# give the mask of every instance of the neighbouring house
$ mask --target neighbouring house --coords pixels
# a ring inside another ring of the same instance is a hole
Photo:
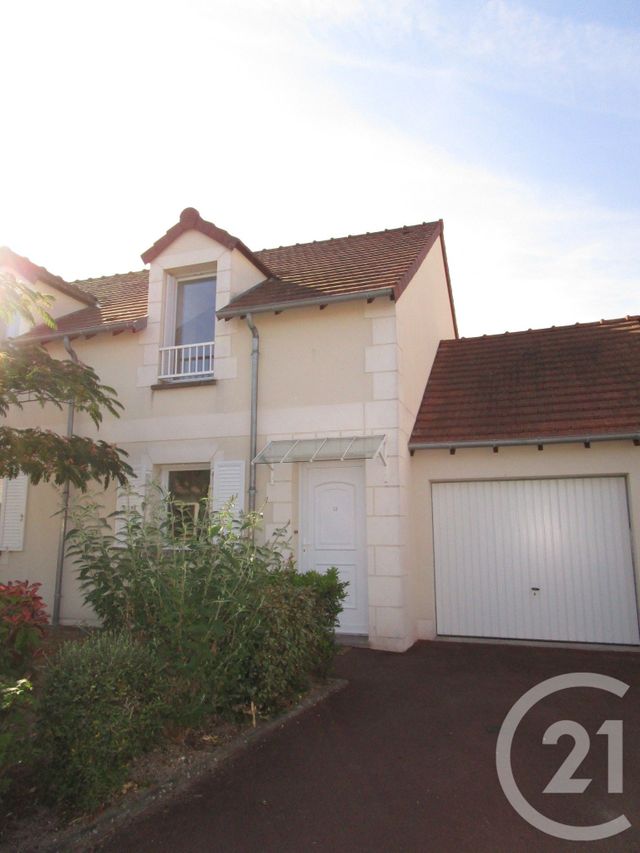
[[[640,557],[640,317],[469,339],[458,338],[441,221],[255,252],[189,207],[177,223],[142,255],[146,270],[68,283],[6,249],[0,253],[0,264],[37,289],[54,295],[57,329],[12,327],[7,333],[40,343],[62,359],[70,347],[117,391],[125,410],[121,419],[106,418],[99,435],[127,449],[140,493],[155,479],[180,498],[194,501],[210,495],[216,507],[233,498],[239,508],[263,511],[266,535],[288,524],[292,550],[302,570],[335,566],[350,584],[339,631],[367,638],[372,647],[402,651],[418,639],[443,635],[630,644],[639,643],[636,573]],[[1,484],[0,577],[42,581],[46,600],[53,606],[60,524],[58,490],[18,478]],[[63,623],[91,622],[92,614],[83,606],[72,563],[65,561],[58,604]],[[66,413],[28,408],[12,417],[15,426],[35,422],[64,433]],[[108,510],[120,506],[127,496],[114,488],[103,496]],[[78,417],[75,428],[80,434],[96,434],[88,418]]]

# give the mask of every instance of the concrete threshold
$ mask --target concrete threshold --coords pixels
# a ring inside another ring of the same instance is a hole
[[[369,648],[369,639],[368,635],[360,634],[354,634],[336,633],[335,638],[338,645]]]

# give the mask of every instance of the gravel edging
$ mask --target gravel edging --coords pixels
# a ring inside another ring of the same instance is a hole
[[[75,825],[51,834],[29,847],[14,847],[0,848],[25,853],[32,851],[40,853],[52,853],[56,851],[86,851],[95,849],[114,832],[121,829],[144,812],[148,813],[167,804],[168,799],[185,793],[205,776],[215,774],[228,760],[325,699],[330,695],[344,688],[348,682],[344,679],[328,679],[325,684],[314,687],[294,708],[270,720],[258,723],[256,727],[246,730],[232,740],[209,753],[203,753],[197,767],[192,767],[187,775],[180,767],[169,779],[141,790],[131,792],[119,801],[94,818],[89,818],[80,826]]]

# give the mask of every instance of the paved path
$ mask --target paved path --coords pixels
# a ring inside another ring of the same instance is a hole
[[[441,642],[418,644],[403,656],[352,648],[340,656],[336,670],[350,681],[347,687],[240,755],[220,773],[196,785],[189,794],[154,815],[141,818],[102,849],[112,851],[240,851],[284,853],[303,851],[355,851],[509,853],[587,849],[591,851],[640,850],[640,654]],[[563,823],[600,823],[624,812],[634,825],[622,835],[608,841],[577,844],[547,837],[527,824],[509,806],[496,780],[494,747],[501,722],[514,701],[540,680],[570,671],[594,671],[619,678],[632,685],[624,701],[596,690],[576,689],[546,699],[524,719],[514,742],[513,767],[520,787],[537,807]],[[565,737],[558,746],[542,746],[541,738],[549,724],[565,717],[581,721],[591,736],[592,750],[575,775],[594,779],[584,795],[544,795],[540,793],[570,750],[571,740]],[[624,719],[625,794],[607,794],[606,738],[594,734],[606,718]]]

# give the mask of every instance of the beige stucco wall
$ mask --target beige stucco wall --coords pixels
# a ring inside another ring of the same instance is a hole
[[[439,237],[414,277],[411,286],[402,295],[397,304],[397,320],[399,351],[399,396],[401,407],[401,429],[405,437],[409,437],[416,417],[439,342],[455,336],[452,312],[443,260],[441,239]]]
[[[490,448],[459,449],[453,456],[446,450],[417,450],[412,460],[413,474],[411,496],[411,556],[416,581],[412,598],[413,616],[420,638],[432,638],[436,632],[433,543],[431,516],[431,486],[432,482],[483,479],[505,479],[610,475],[623,475],[627,477],[635,567],[637,576],[640,565],[640,450],[630,442],[597,442],[587,449],[581,444],[557,445],[546,445],[542,452],[534,446],[500,448],[497,454]],[[640,588],[640,578],[636,577],[636,587]]]

